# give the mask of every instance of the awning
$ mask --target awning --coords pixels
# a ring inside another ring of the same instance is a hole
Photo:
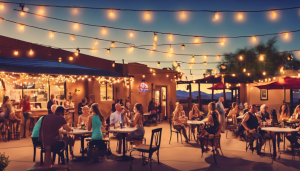
[[[177,81],[177,84],[181,84],[198,83],[211,83],[209,84],[223,82],[232,84],[239,83],[250,83],[253,81],[249,78],[242,78],[230,76],[224,75],[226,76],[216,75],[212,75],[204,78],[195,80],[187,81]]]
[[[0,72],[12,72],[40,74],[71,75],[82,75],[95,76],[116,77],[131,77],[129,76],[123,76],[122,73],[113,71],[99,69],[76,65],[68,63],[52,61],[48,60],[31,59],[17,58],[0,58]]]
[[[255,86],[256,87],[260,89],[300,89],[300,79],[298,78],[284,77],[286,78],[279,79],[279,81],[276,81],[265,85]]]

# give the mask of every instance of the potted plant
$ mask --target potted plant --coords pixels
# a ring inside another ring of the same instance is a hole
[[[9,158],[9,156],[5,157],[5,153],[1,154],[3,153],[0,153],[0,171],[4,171],[5,169],[8,165],[10,161],[8,160]]]

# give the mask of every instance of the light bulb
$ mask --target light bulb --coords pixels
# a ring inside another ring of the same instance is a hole
[[[219,15],[218,12],[215,12],[214,19],[215,21],[219,19]]]
[[[243,60],[243,56],[241,54],[239,57],[240,62],[241,61]]]
[[[19,24],[19,26],[20,30],[24,30],[24,26],[25,28],[24,24]]]
[[[169,40],[172,41],[173,41],[173,35],[171,34],[169,34]]]
[[[24,10],[23,12],[22,10],[20,13],[21,16],[24,16],[25,14]]]
[[[220,55],[217,55],[217,59],[220,59]]]
[[[111,47],[115,47],[115,42],[112,41],[111,43]]]
[[[145,75],[141,76],[144,78],[145,78]]]
[[[92,47],[92,51],[95,52],[96,51],[95,47]]]
[[[255,36],[252,36],[252,41],[255,42],[257,41],[255,40],[257,40]]]
[[[158,40],[157,34],[155,32],[154,35],[153,40],[156,41]]]
[[[157,65],[158,69],[160,66],[160,62],[158,62]]]
[[[4,9],[4,5],[2,4],[0,4],[0,8],[1,10]]]
[[[238,20],[242,20],[243,18],[243,14],[244,13],[240,12],[238,14]]]
[[[115,18],[115,14],[114,10],[109,10],[109,18],[114,19]]]
[[[71,35],[70,38],[71,40],[75,40],[75,36],[73,35]]]
[[[204,65],[207,66],[207,62],[205,60]]]
[[[32,53],[34,53],[32,49],[30,49],[29,54],[32,55],[34,54]]]
[[[73,61],[73,57],[71,55],[69,58],[70,61]]]
[[[166,76],[167,77],[169,77],[168,73]]]
[[[153,43],[153,49],[156,49],[157,45],[156,43]]]
[[[134,49],[134,47],[132,45],[130,48],[129,46],[129,51],[133,51]]]
[[[107,49],[107,54],[110,54],[110,49]]]
[[[265,76],[266,74],[265,70],[262,74]]]
[[[222,46],[225,44],[225,38],[221,38],[221,42],[220,42]]]
[[[155,74],[157,73],[153,72],[153,76],[157,75]]]
[[[250,73],[247,73],[248,76],[250,76]]]
[[[265,56],[261,55],[260,54],[259,61],[264,61],[264,57]]]
[[[51,38],[55,37],[54,36],[54,32],[52,31],[50,31],[49,36]]]
[[[207,58],[207,56],[205,55],[203,57],[205,61]]]
[[[272,18],[275,19],[277,18],[277,14],[276,11],[272,11]]]
[[[246,72],[246,68],[245,69],[244,67],[243,72]]]
[[[185,45],[183,44],[181,47],[182,51],[183,50],[185,49]]]
[[[146,20],[150,20],[151,19],[151,15],[150,12],[146,11],[145,13],[144,11],[144,19]]]
[[[192,69],[192,64],[189,64],[189,69]]]
[[[14,53],[15,57],[16,56],[19,54],[18,50],[15,50]]]
[[[107,34],[107,28],[105,27],[103,27],[101,32],[103,35]]]
[[[131,31],[129,35],[131,37],[135,36],[134,35],[133,31]]]
[[[112,67],[115,67],[115,62],[112,62]]]
[[[74,23],[73,26],[74,29],[77,30],[79,26],[78,23]]]
[[[200,43],[199,37],[194,37],[194,43],[198,43],[196,44]]]
[[[98,41],[96,39],[94,42],[94,45],[98,45]]]
[[[58,61],[61,62],[62,60],[61,56],[60,58],[59,56]]]
[[[235,75],[237,74],[232,74],[233,77],[237,76]]]
[[[191,58],[191,63],[195,63],[195,57],[193,55]]]
[[[285,33],[284,36],[285,34],[285,39],[288,39],[289,37],[289,33]]]

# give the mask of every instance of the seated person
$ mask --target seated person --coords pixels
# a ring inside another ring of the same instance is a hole
[[[262,120],[264,122],[265,122],[270,119],[270,116],[268,112],[267,111],[268,107],[264,104],[262,106],[261,104],[260,111],[256,113],[256,116]]]
[[[198,105],[197,104],[193,104],[192,110],[189,112],[189,119],[192,120],[196,120],[201,118],[201,114],[198,108]],[[198,125],[193,125],[195,124],[191,125],[191,130],[194,135],[195,133],[195,129],[197,126]]]
[[[64,116],[64,108],[60,106],[59,105],[53,115],[48,115],[44,116],[41,122],[41,124],[39,136],[44,146],[44,147],[49,146],[51,147],[51,151],[61,155],[62,159],[64,158],[62,152],[62,151],[66,146],[66,142],[60,139],[60,129],[61,127],[67,131],[67,132],[71,132],[71,128],[67,125],[66,119],[62,116]],[[66,161],[62,160],[62,164],[66,163],[64,162]]]
[[[176,107],[175,111],[173,113],[174,117],[173,118],[174,126],[173,124],[174,129],[176,129],[178,131],[183,133],[185,140],[186,143],[190,142],[188,140],[188,139],[185,126],[184,121],[188,119],[185,115],[185,113],[183,109],[183,106],[180,104],[179,103]]]
[[[126,122],[125,117],[123,116],[125,116],[122,112],[123,109],[122,108],[120,104],[118,103],[116,103],[115,107],[116,111],[115,112],[111,114],[110,119],[110,125],[115,127],[121,123],[122,122]],[[118,139],[119,143],[118,151],[119,155],[121,153],[122,145],[122,135],[118,134],[115,134]]]
[[[300,119],[300,105],[297,105],[295,109],[293,114],[292,115],[290,119],[292,120],[296,120]]]
[[[91,105],[91,109],[92,113],[89,117],[88,115],[88,130],[91,131],[92,129],[92,133],[91,140],[89,143],[89,150],[88,152],[90,156],[91,156],[93,149],[94,146],[97,146],[99,150],[106,150],[106,145],[102,139],[103,137],[101,129],[103,122],[104,124],[104,119],[98,107],[98,104],[95,103]],[[82,109],[85,110],[85,108]],[[96,160],[98,159],[93,159]]]
[[[84,98],[82,100],[78,105],[78,115],[81,115],[82,113],[82,107],[86,105],[87,104],[87,100],[88,99]]]
[[[232,105],[232,107],[229,112],[227,116],[228,117],[230,118],[234,116],[238,117],[239,116],[239,112],[238,105],[236,102],[233,102]]]
[[[244,103],[244,107],[243,114],[244,114],[249,111],[249,105],[246,101],[246,103]]]
[[[12,105],[10,100],[8,96],[5,96],[3,100],[2,108],[4,115],[3,113],[3,118],[8,118],[9,120],[17,123],[17,132],[20,132],[20,125],[22,122],[22,120],[16,116],[14,108]]]
[[[136,127],[138,129],[133,132],[129,133],[127,136],[127,140],[142,140],[144,137],[145,131],[143,125],[143,107],[142,105],[137,103],[134,107],[133,110],[135,114],[132,123],[130,121],[128,125],[132,127]]]
[[[282,104],[278,112],[278,123],[283,123],[281,122],[285,121],[289,120],[290,116],[289,108],[287,104],[285,103],[283,104]]]
[[[257,150],[257,154],[260,155],[261,153],[261,147],[262,147],[264,143],[263,140],[263,135],[264,137],[268,136],[267,132],[263,131],[260,128],[259,130],[259,125],[257,117],[255,115],[256,111],[257,113],[257,109],[256,105],[251,105],[249,110],[244,118],[242,122],[242,124],[247,132],[253,137],[258,138],[259,140],[259,144],[256,145]],[[254,150],[253,145],[253,141],[250,142],[250,147],[252,151]]]

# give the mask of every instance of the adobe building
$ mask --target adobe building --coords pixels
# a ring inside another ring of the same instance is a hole
[[[141,103],[144,108],[144,112],[148,112],[148,105],[151,99],[162,105],[162,118],[168,118],[174,108],[176,100],[176,83],[174,78],[177,76],[178,72],[167,69],[160,69],[150,68],[145,65],[137,63],[118,64],[113,61],[78,53],[78,57],[72,52],[30,43],[10,38],[4,36],[0,36],[0,76],[1,80],[0,103],[2,103],[4,95],[10,96],[10,99],[18,103],[25,94],[31,95],[31,101],[34,113],[46,112],[47,101],[49,101],[51,93],[55,95],[58,102],[62,105],[65,99],[71,99],[74,103],[75,116],[74,119],[77,124],[78,105],[84,97],[99,104],[101,112],[105,115],[109,113],[113,104],[115,99],[123,99],[124,103],[127,100],[131,102],[131,108],[136,103]]]

